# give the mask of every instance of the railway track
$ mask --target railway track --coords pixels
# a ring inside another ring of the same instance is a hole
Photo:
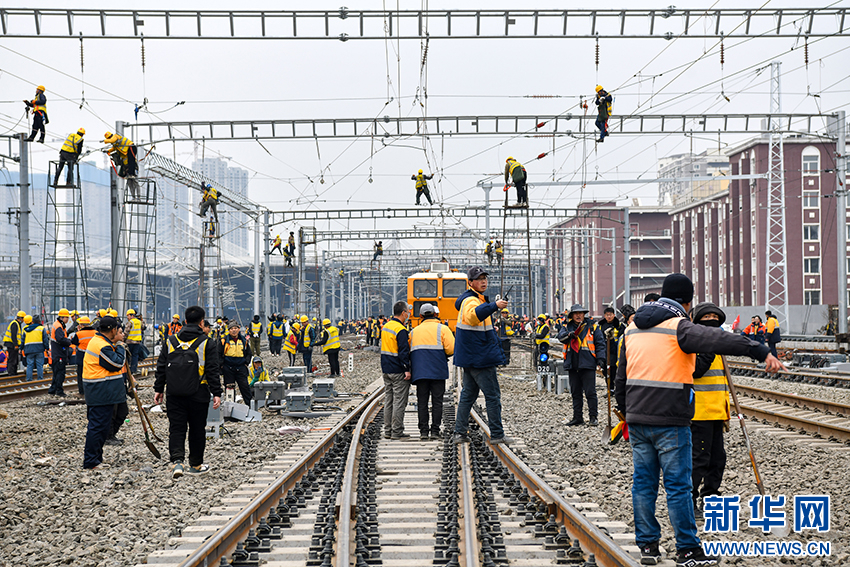
[[[345,415],[328,418],[274,463],[212,510],[212,515],[202,517],[169,544],[172,548],[149,555],[146,565],[170,563],[185,566],[229,565],[240,566],[263,564],[271,567],[401,565],[529,566],[588,563],[603,566],[638,566],[638,562],[610,536],[595,525],[542,480],[508,446],[490,444],[487,424],[473,411],[470,444],[454,445],[449,439],[401,441],[383,438],[383,386],[376,383],[374,391],[358,406]],[[447,394],[444,429],[450,432],[454,417],[452,402]],[[416,414],[406,413],[406,430],[416,432]]]
[[[837,387],[842,388],[850,388],[850,375],[843,373],[821,371],[814,369],[798,369],[793,367],[786,371],[781,371],[776,374],[769,374],[756,363],[740,361],[730,361],[730,371],[733,375],[768,379]]]

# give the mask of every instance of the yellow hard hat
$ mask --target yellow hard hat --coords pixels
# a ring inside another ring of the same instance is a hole
[[[512,161],[515,159],[512,157],[508,157],[506,160],[506,162]]]
[[[135,310],[131,308],[132,309],[128,309],[126,313],[128,315],[134,315],[136,314]]]
[[[292,328],[295,329],[300,329],[300,324],[297,322],[296,322],[292,324]]]
[[[70,313],[71,316],[75,315],[79,315],[79,312],[76,310],[72,310]]]
[[[46,90],[44,86],[43,85],[39,85],[38,87],[37,85],[37,91],[39,90],[43,92]]]
[[[545,319],[547,316],[545,314],[541,313],[542,314],[539,314],[537,318],[540,319]]]
[[[325,325],[330,325],[331,323],[332,322],[328,319],[326,318],[322,320],[322,324]]]
[[[16,317],[25,317],[26,315],[27,314],[23,311],[18,311],[16,315]]]
[[[418,171],[419,174],[422,174],[423,172],[422,168],[421,170],[420,168]]]
[[[117,317],[118,316],[118,312],[114,309],[110,309],[109,311],[109,315],[113,317]]]
[[[511,329],[507,329],[506,331],[506,335],[511,336],[515,335],[514,334],[514,331]]]
[[[104,142],[112,136],[112,134],[110,131],[106,131],[104,135]]]
[[[596,93],[604,89],[603,88],[601,85],[597,85],[595,89]]]
[[[30,315],[26,315],[24,318],[24,322],[25,324],[29,324],[32,323],[33,319],[34,318]]]
[[[68,310],[64,308],[61,308],[58,313],[58,317],[66,317],[70,316],[70,314]]]
[[[98,316],[103,317],[107,315],[107,310],[105,309],[99,309],[98,312]]]
[[[500,311],[503,313],[509,313],[509,310],[506,308],[504,308]]]
[[[87,316],[82,316],[78,319],[78,323],[82,325],[86,325],[91,324],[91,319]]]
[[[178,319],[181,317],[177,314],[175,314],[171,317],[174,319]]]
[[[86,132],[84,127],[83,129],[82,127],[78,129],[78,133],[84,135],[85,135]]]
[[[310,319],[305,315],[303,315],[300,317],[300,321],[302,322],[306,322]]]

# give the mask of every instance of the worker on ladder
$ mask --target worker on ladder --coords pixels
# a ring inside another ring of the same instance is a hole
[[[597,142],[602,143],[605,137],[609,135],[607,123],[612,111],[612,105],[613,99],[611,95],[605,91],[601,85],[596,85],[596,96],[595,103],[598,109],[598,115],[595,124],[600,131],[600,136]]]
[[[417,207],[420,203],[420,198],[423,194],[428,201],[429,205],[433,205],[428,186],[426,181],[433,178],[433,175],[425,175],[422,169],[419,169],[417,174],[411,176],[411,180],[415,180],[416,194],[416,203]]]
[[[492,266],[493,258],[493,242],[491,239],[487,244],[485,248],[485,252],[484,252],[488,260],[488,264]]]
[[[528,206],[528,198],[526,186],[527,177],[527,173],[524,167],[512,157],[507,157],[504,174],[506,184],[504,189],[506,192],[511,179],[517,191],[517,201],[516,206]]]
[[[378,241],[378,242],[374,244],[374,249],[373,262],[377,260],[378,256],[382,256],[383,254],[383,248],[382,241]]]
[[[495,249],[495,253],[497,262],[500,267],[503,260],[503,246],[500,240],[496,240]]]
[[[214,216],[216,224],[220,221],[217,214],[218,190],[211,185],[206,183],[202,183],[203,194],[200,206],[200,216],[205,218],[207,211],[211,209]]]
[[[76,133],[69,134],[59,152],[59,162],[55,174],[53,185],[58,188],[59,177],[63,169],[67,164],[68,169],[66,177],[66,186],[70,187],[74,185],[74,166],[77,162],[82,154],[83,144],[83,138],[85,134],[85,129],[81,127]]]
[[[45,126],[49,121],[46,110],[45,86],[37,86],[36,93],[34,99],[23,101],[27,108],[27,112],[32,111],[33,115],[32,131],[27,141],[32,142],[35,138],[37,133],[40,132],[39,143],[44,143],[45,137]]]
[[[284,254],[281,248],[282,242],[281,236],[278,233],[274,239],[272,243],[272,249],[270,253],[270,255],[274,253],[275,249],[276,250],[282,255]]]
[[[111,144],[112,147],[106,150],[118,168],[117,173],[119,177],[126,178],[131,178],[137,176],[138,168],[136,146],[131,140],[121,135],[112,133],[108,131],[104,134],[103,143]]]

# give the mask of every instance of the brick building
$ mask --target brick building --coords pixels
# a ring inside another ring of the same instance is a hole
[[[706,198],[671,210],[673,241],[680,244],[673,247],[673,268],[692,277],[695,285],[695,297],[699,300],[711,299],[721,305],[761,306],[765,304],[767,233],[767,179],[732,180],[728,189]],[[835,269],[838,262],[835,201],[834,144],[806,137],[786,137],[784,148],[788,299],[790,305],[837,304],[839,290]],[[768,172],[769,144],[766,138],[756,138],[728,151],[732,175]],[[850,263],[845,250],[842,261]],[[848,285],[843,285],[841,291],[848,294]]]
[[[626,304],[640,305],[645,294],[651,291],[659,292],[665,276],[670,273],[673,256],[668,208],[636,206],[619,208],[615,202],[601,202],[593,201],[579,204],[582,214],[548,227],[554,233],[546,239],[550,296],[546,303],[548,311],[562,311],[574,303],[581,303],[590,309],[592,313],[601,314],[604,307],[613,304],[612,279],[616,274],[616,307]],[[624,298],[624,229],[627,218],[630,230],[630,298]],[[576,229],[570,233],[559,234],[558,229]],[[616,251],[612,251],[612,235],[616,246]],[[616,265],[612,267],[612,255]]]

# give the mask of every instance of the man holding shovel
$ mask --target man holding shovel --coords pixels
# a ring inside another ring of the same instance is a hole
[[[633,482],[632,491],[636,540],[641,552],[641,564],[655,565],[662,559],[659,550],[660,526],[655,516],[655,505],[658,495],[659,475],[663,471],[670,521],[675,531],[678,567],[706,567],[718,564],[717,558],[705,556],[697,533],[692,498],[692,452],[691,421],[694,416],[694,373],[697,352],[749,356],[765,363],[767,372],[776,372],[784,368],[764,344],[722,330],[694,324],[686,317],[693,298],[694,286],[684,274],[671,274],[665,278],[660,299],[646,303],[639,308],[632,323],[626,329],[615,381],[615,395],[618,408],[625,416],[633,451]]]
[[[109,467],[103,461],[103,445],[112,432],[113,406],[126,401],[126,392],[123,373],[126,360],[126,350],[123,332],[114,317],[107,316],[101,319],[99,330],[90,340],[86,349],[83,364],[83,378],[88,420],[83,465],[85,469],[99,469]]]

